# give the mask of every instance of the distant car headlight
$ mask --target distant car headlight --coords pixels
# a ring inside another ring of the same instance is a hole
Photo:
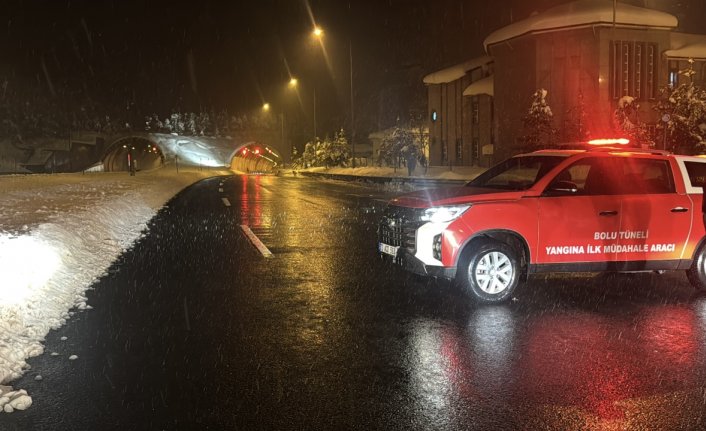
[[[420,220],[433,223],[445,223],[454,220],[463,214],[466,210],[470,209],[470,205],[464,205],[460,206],[446,206],[434,207],[426,209],[422,215]]]

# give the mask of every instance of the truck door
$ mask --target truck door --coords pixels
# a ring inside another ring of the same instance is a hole
[[[691,199],[685,194],[677,194],[669,161],[665,159],[625,157],[619,164],[619,174],[622,179],[620,185],[623,190],[622,216],[617,260],[631,262],[630,269],[650,269],[648,261],[663,261],[659,268],[665,268],[664,261],[673,261],[675,268],[684,251],[691,227],[694,208]]]
[[[606,157],[586,157],[577,161],[563,170],[555,177],[539,199],[537,264],[579,263],[588,262],[587,269],[598,270],[608,266],[600,263],[616,261],[616,254],[610,246],[616,243],[620,227],[621,211],[621,198],[616,188],[615,171],[612,158]]]

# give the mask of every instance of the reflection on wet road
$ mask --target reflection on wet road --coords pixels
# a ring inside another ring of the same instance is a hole
[[[32,368],[46,377],[40,384],[30,372],[19,384],[34,393],[35,407],[11,417],[10,429],[55,429],[47,424],[62,423],[75,429],[183,429],[616,430],[698,430],[706,428],[706,297],[694,295],[683,273],[604,276],[582,274],[536,278],[521,289],[510,304],[477,307],[447,282],[423,280],[381,263],[375,249],[375,231],[383,200],[395,193],[370,186],[303,179],[253,176],[227,178],[218,193],[219,179],[203,182],[186,191],[156,220],[149,233],[96,288],[89,300],[95,310],[79,315],[47,340],[47,350],[59,349],[58,337],[69,334],[81,362],[58,364],[46,355],[35,359]],[[246,224],[275,256],[265,260],[237,227]],[[224,196],[233,205],[226,207],[220,201]]]

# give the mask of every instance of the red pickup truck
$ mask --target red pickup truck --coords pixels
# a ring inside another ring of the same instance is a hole
[[[510,158],[491,168],[464,186],[417,191],[393,199],[388,205],[378,227],[378,250],[381,255],[417,274],[453,279],[478,301],[492,303],[508,300],[516,289],[530,274],[544,272],[573,272],[686,270],[690,282],[699,289],[706,289],[706,260],[705,231],[702,205],[703,187],[706,182],[706,158],[677,155],[664,151],[587,145],[585,149],[542,150]]]

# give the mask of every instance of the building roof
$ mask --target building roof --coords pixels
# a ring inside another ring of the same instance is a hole
[[[494,79],[493,75],[491,75],[474,82],[463,90],[463,96],[485,95],[494,96]]]
[[[486,52],[489,46],[527,34],[539,32],[546,32],[598,25],[613,25],[613,0],[579,0],[551,8],[541,13],[534,14],[527,18],[509,25],[493,32],[485,39],[484,44]],[[679,24],[676,17],[667,13],[617,2],[615,13],[615,25],[621,27],[632,27],[673,29]]]
[[[706,59],[706,35],[689,34],[673,32],[671,35],[671,49],[665,51],[665,55],[669,58],[682,58],[686,59],[690,58],[695,59]]]
[[[484,56],[475,58],[459,64],[428,74],[423,79],[424,84],[442,84],[452,82],[465,76],[467,72],[486,65],[493,62],[492,58],[489,56]]]

